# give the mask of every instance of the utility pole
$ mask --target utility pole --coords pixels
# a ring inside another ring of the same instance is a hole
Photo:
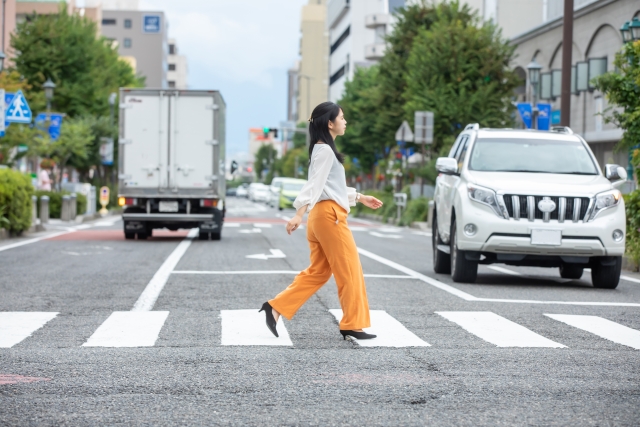
[[[573,20],[574,6],[574,0],[564,0],[563,35],[562,50],[563,48],[562,63],[561,98],[561,126],[570,126],[571,114],[571,79],[572,57]]]

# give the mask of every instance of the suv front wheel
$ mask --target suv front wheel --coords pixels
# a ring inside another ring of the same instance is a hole
[[[434,211],[434,215],[432,219],[432,241],[433,263],[435,273],[442,274],[451,274],[451,266],[450,255],[447,253],[438,249],[438,246],[444,246],[444,242],[441,240],[438,229],[437,222],[437,218],[435,214],[435,208]]]
[[[451,268],[452,280],[455,282],[471,283],[475,282],[477,277],[478,263],[477,261],[468,260],[465,255],[465,251],[459,250],[457,246],[457,228],[455,218],[452,222],[450,238],[450,248]]]
[[[603,257],[601,259],[596,258],[595,262],[593,262],[591,270],[592,281],[594,288],[615,289],[620,281],[622,259],[621,255],[616,257]]]

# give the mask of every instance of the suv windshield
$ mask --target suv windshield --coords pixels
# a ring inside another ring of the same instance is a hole
[[[476,140],[469,162],[469,169],[478,171],[543,173],[564,174],[597,175],[598,171],[588,151],[580,141],[564,141],[540,139],[494,139],[484,138]]]

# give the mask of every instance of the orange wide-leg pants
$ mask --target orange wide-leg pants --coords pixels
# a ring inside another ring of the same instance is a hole
[[[370,327],[369,309],[363,273],[356,245],[352,233],[347,224],[347,211],[334,201],[326,200],[316,204],[308,215],[307,228],[307,238],[309,242],[311,265],[296,276],[293,282],[273,299],[268,302],[281,315],[290,320],[301,306],[334,275],[337,285],[339,298],[343,314],[340,324],[340,330],[352,330]]]

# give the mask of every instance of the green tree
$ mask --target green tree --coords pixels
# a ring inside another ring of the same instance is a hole
[[[344,136],[338,138],[336,142],[341,152],[347,155],[352,159],[356,159],[363,169],[367,171],[371,170],[378,159],[383,157],[385,153],[385,148],[396,144],[394,139],[382,138],[376,130],[377,120],[383,109],[379,103],[380,96],[378,79],[379,75],[379,66],[372,66],[368,68],[356,68],[353,80],[346,82],[343,98],[339,101],[347,121],[347,128]]]
[[[308,172],[308,162],[309,164],[308,150],[304,144],[304,145],[288,150],[282,158],[277,161],[276,166],[279,176],[286,177],[296,177],[296,164],[298,167],[299,173],[298,171],[297,178],[306,179]]]
[[[46,147],[50,140],[47,133],[34,127],[27,125],[14,123],[6,129],[4,137],[0,138],[0,163],[12,167],[14,166],[16,161],[26,156],[36,155],[42,151],[43,147]]]
[[[263,171],[268,170],[273,176],[273,171],[277,157],[277,151],[272,145],[268,144],[263,144],[258,150],[255,156],[254,164],[254,168],[258,180],[261,180],[263,175]],[[268,185],[271,180],[265,180]]]
[[[514,49],[506,40],[502,40],[500,32],[492,23],[481,24],[476,14],[469,16],[465,8],[458,14],[458,2],[436,6],[436,19],[428,29],[421,28],[415,37],[406,65],[404,100],[403,110],[412,123],[414,111],[425,110],[434,111],[434,144],[432,148],[437,151],[453,139],[467,123],[478,122],[487,127],[505,127],[512,124],[513,107],[511,100],[514,90],[520,82],[517,76],[509,67]]]
[[[43,147],[42,154],[55,160],[62,172],[67,165],[70,165],[70,160],[75,159],[76,161],[85,160],[89,154],[89,148],[94,136],[91,130],[91,122],[84,118],[70,118],[63,121],[60,136],[57,140]],[[57,178],[58,188],[61,180],[61,173]]]
[[[41,111],[45,108],[42,85],[50,77],[56,84],[55,95],[52,103],[55,109],[71,116],[93,115],[100,116],[109,114],[108,96],[112,92],[117,92],[119,87],[136,87],[143,86],[143,78],[136,77],[129,64],[119,58],[117,50],[107,38],[97,36],[98,32],[96,23],[89,19],[76,14],[69,14],[66,4],[62,4],[57,14],[47,15],[32,15],[17,26],[16,31],[11,37],[11,47],[16,53],[14,68],[32,85],[26,94],[33,111]]]
[[[607,123],[614,123],[624,130],[623,138],[617,143],[617,148],[630,148],[640,143],[640,40],[630,43],[626,43],[622,50],[617,53],[614,61],[615,69],[594,79],[597,88],[605,94],[609,102],[620,109],[608,108],[609,113],[604,118]]]

